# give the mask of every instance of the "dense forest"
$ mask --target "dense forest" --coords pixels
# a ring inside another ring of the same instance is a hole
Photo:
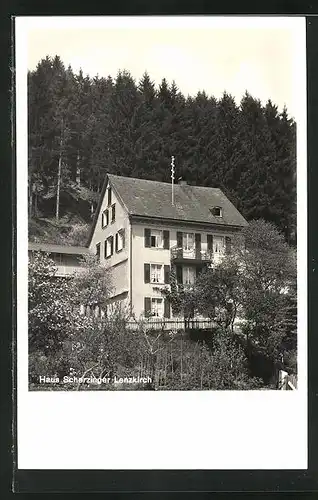
[[[106,173],[170,182],[170,164],[172,154],[176,160],[176,178],[181,177],[191,184],[221,188],[248,220],[262,218],[275,224],[284,234],[288,243],[295,243],[296,233],[296,122],[288,116],[286,107],[279,113],[277,106],[270,100],[264,105],[246,92],[239,104],[226,92],[219,100],[202,90],[195,96],[184,96],[174,81],[170,84],[164,77],[157,88],[147,73],[137,83],[127,70],[120,70],[115,78],[97,76],[93,78],[74,72],[71,67],[66,68],[59,57],[42,59],[35,70],[28,72],[29,155],[28,160],[30,237],[41,236],[38,223],[42,221],[54,221],[55,226],[66,221],[74,225],[74,217],[82,224],[89,223],[98,199]],[[55,238],[53,230],[51,240]]]

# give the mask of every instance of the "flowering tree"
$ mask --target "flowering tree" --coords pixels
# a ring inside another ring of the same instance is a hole
[[[210,268],[200,274],[197,279],[195,289],[195,299],[198,311],[211,319],[218,325],[226,330],[229,329],[233,335],[234,323],[237,317],[238,311],[242,303],[241,279],[239,265],[235,258],[229,257],[213,268]]]
[[[78,321],[78,314],[74,314],[74,297],[72,293],[73,286],[71,282],[62,278],[56,277],[56,268],[53,262],[48,255],[40,252],[33,252],[29,264],[29,279],[28,283],[29,289],[28,300],[29,310],[28,320],[29,342],[29,352],[40,350],[44,353],[55,353],[61,346],[63,340],[68,333],[76,328]]]
[[[296,297],[296,283],[297,279],[295,250],[288,246],[283,236],[277,229],[274,224],[261,220],[250,221],[250,225],[243,230],[245,245],[238,253],[238,257],[242,263],[241,268],[242,296],[245,323],[243,329],[247,339],[265,356],[278,360],[282,355],[284,340],[291,337],[295,340],[291,344],[296,348],[296,332],[297,312],[294,308]]]
[[[69,350],[75,354],[77,348],[83,346],[83,342],[77,341],[84,336],[88,343],[94,339],[94,334],[99,339],[98,332],[99,324],[93,315],[89,317],[80,314],[80,305],[104,308],[109,295],[111,279],[109,271],[97,263],[94,257],[88,257],[84,259],[82,272],[79,272],[68,278],[61,278],[56,276],[57,269],[48,255],[41,252],[33,252],[29,262],[29,313],[28,317],[29,349],[31,370],[41,373],[49,371],[53,374],[60,372],[69,371],[70,361]]]

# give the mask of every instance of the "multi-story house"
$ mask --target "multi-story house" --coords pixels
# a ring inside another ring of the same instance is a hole
[[[170,272],[174,268],[178,283],[191,286],[203,266],[216,262],[230,251],[232,238],[248,223],[220,189],[187,185],[184,181],[174,186],[174,195],[172,200],[172,185],[168,183],[123,177],[109,174],[106,178],[89,236],[88,248],[99,257],[100,261],[111,269],[113,292],[110,303],[119,302],[128,306],[131,314],[137,317],[143,315],[170,318],[171,314],[170,306],[160,291],[168,285]]]

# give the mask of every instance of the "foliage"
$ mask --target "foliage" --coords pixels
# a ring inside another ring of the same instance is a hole
[[[225,329],[230,328],[233,332],[234,322],[238,314],[238,309],[241,303],[241,279],[239,265],[236,259],[228,257],[222,263],[201,273],[196,282],[196,302],[198,312],[214,320],[221,327]]]
[[[105,309],[112,284],[109,270],[99,265],[94,256],[86,256],[83,261],[84,270],[67,280],[55,276],[56,270],[49,257],[38,252],[34,252],[29,264],[29,332],[30,380],[35,386],[39,376],[48,373],[62,378],[66,376],[150,376],[152,381],[147,386],[137,385],[133,389],[174,390],[207,389],[253,389],[262,387],[262,381],[251,376],[251,354],[256,361],[258,355],[273,362],[283,362],[291,373],[296,373],[297,325],[297,312],[295,272],[295,256],[280,234],[271,223],[256,220],[244,231],[245,247],[242,243],[232,246],[233,253],[211,269],[207,269],[200,274],[192,290],[173,288],[171,298],[186,318],[195,311],[208,315],[218,325],[218,329],[206,333],[204,340],[191,341],[187,332],[153,331],[147,320],[137,321],[134,329],[128,328],[126,310],[114,306],[107,316],[95,315]],[[107,386],[89,386],[76,382],[67,385],[66,389],[120,389],[133,387],[117,386],[112,383]],[[243,337],[237,334],[235,323],[237,316],[244,320],[240,328]],[[80,305],[88,306],[91,311],[89,315],[79,315]]]
[[[94,195],[100,193],[106,172],[135,177],[170,182],[170,156],[176,156],[176,172],[191,184],[221,188],[247,219],[263,218],[276,224],[289,242],[294,242],[296,223],[296,123],[288,116],[286,108],[281,113],[270,100],[264,105],[257,99],[246,93],[239,104],[226,92],[219,100],[203,91],[194,96],[183,97],[175,82],[169,83],[164,77],[157,89],[147,73],[136,83],[127,70],[119,71],[116,77],[84,77],[81,71],[76,75],[71,68],[65,68],[60,57],[42,59],[35,70],[28,73],[29,109],[29,201],[30,215],[35,216],[42,211],[45,217],[54,216],[55,205],[48,204],[48,197],[56,198],[57,194],[59,160],[61,157],[60,194],[87,206],[86,217],[88,223]],[[76,184],[76,172],[80,172],[80,188]]]
[[[241,320],[240,329],[246,339],[246,350],[250,357],[252,349],[275,362],[280,361],[285,352],[286,358],[296,351],[297,343],[297,304],[296,281],[296,258],[294,250],[285,243],[283,234],[278,231],[272,223],[263,220],[253,221],[243,230],[241,235],[233,240],[232,254],[199,274],[190,294],[191,308],[182,291],[176,287],[174,274],[172,273],[171,289],[164,292],[176,310],[183,312],[191,310],[211,319],[232,337],[237,333],[237,320]]]
[[[68,336],[73,335],[85,326],[87,321],[85,317],[79,315],[79,305],[104,306],[109,289],[109,277],[107,271],[89,258],[84,261],[84,272],[70,279],[60,278],[56,276],[57,269],[48,255],[41,252],[32,252],[29,264],[29,321],[28,325],[29,335],[29,348],[30,352],[41,350],[44,354],[55,353],[61,348],[63,342]]]
[[[43,254],[39,252],[33,252],[29,265],[29,348],[30,352],[41,349],[44,353],[51,352],[55,353],[61,346],[63,339],[67,333],[77,328],[77,317],[72,312],[74,304],[70,292],[68,282],[55,276],[57,270],[48,255]]]
[[[243,264],[242,269],[243,300],[245,324],[243,330],[249,340],[253,341],[260,352],[267,356],[277,360],[284,349],[283,342],[292,337],[294,347],[296,342],[296,319],[295,314],[291,314],[291,308],[296,299],[296,263],[295,252],[286,243],[283,236],[272,223],[260,220],[251,222],[248,227],[244,229],[243,234],[245,241],[245,249],[240,251],[239,256]]]
[[[76,217],[72,217],[71,220],[65,220],[65,217],[61,217],[58,222],[56,219],[49,219],[37,217],[38,218],[29,218],[29,230],[28,239],[33,242],[50,243],[74,246],[86,246],[89,232],[89,225],[84,223]]]
[[[213,332],[213,345],[209,347],[205,342],[193,342],[183,333],[172,340],[172,347],[168,350],[172,353],[173,359],[173,364],[169,368],[162,388],[189,390],[218,390],[255,389],[261,387],[263,382],[250,376],[247,365],[247,361],[243,349],[232,340],[224,330],[218,329]]]
[[[97,256],[90,254],[84,254],[81,259],[81,270],[76,273],[72,279],[73,299],[78,306],[82,305],[91,308],[98,307],[105,311],[112,288],[112,279],[111,272],[104,266],[100,265]]]
[[[102,309],[106,304],[109,287],[108,271],[100,268],[94,260],[87,258],[84,263],[85,270],[68,280],[56,278],[51,259],[41,253],[35,252],[30,262],[29,281],[30,292],[29,307],[29,359],[30,389],[48,388],[39,382],[39,376],[58,377],[60,381],[49,385],[51,390],[58,389],[69,390],[73,389],[82,390],[150,389],[154,390],[163,389],[188,390],[193,389],[247,389],[257,387],[260,383],[249,376],[243,351],[221,330],[209,334],[213,336],[212,349],[204,342],[192,342],[185,332],[152,331],[147,321],[136,321],[136,327],[132,330],[127,327],[127,317],[125,310],[113,307],[111,315],[79,315],[79,304],[86,304],[94,307],[97,305]],[[149,376],[151,380],[147,385],[139,384],[132,386],[114,384],[114,377],[139,376]],[[99,385],[92,382],[84,384],[78,380],[82,377],[108,378],[112,381],[106,385]]]
[[[177,280],[176,273],[173,266],[170,273],[169,283],[169,287],[163,288],[161,292],[163,296],[165,296],[171,305],[172,311],[174,315],[181,315],[187,320],[193,317],[196,307],[196,297],[194,291],[191,287],[184,286],[177,284]]]

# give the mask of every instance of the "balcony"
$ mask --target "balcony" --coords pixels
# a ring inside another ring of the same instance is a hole
[[[83,271],[85,268],[83,266],[79,266],[65,265],[56,264],[56,270],[57,268],[55,275],[57,277],[67,277],[71,276],[75,273],[77,273]]]
[[[182,247],[175,246],[171,248],[171,261],[175,263],[175,264],[180,263],[189,263],[194,264],[211,263],[213,260],[213,251],[204,251],[196,249],[190,250],[186,250]]]

